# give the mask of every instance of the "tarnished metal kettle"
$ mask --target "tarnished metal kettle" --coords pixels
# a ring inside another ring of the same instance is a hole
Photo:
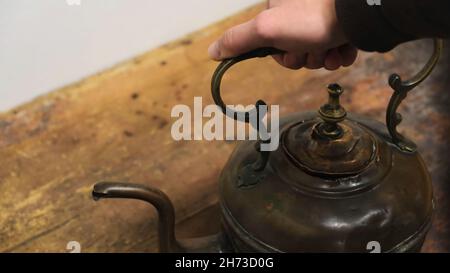
[[[407,94],[428,76],[438,61],[442,45],[442,40],[435,40],[434,53],[422,71],[406,82],[394,73],[388,81],[394,92],[387,108],[386,125],[357,115],[347,114],[338,100],[343,91],[339,84],[328,85],[329,101],[316,112],[297,113],[280,120],[279,147],[274,151],[269,152],[260,150],[262,140],[241,142],[236,148],[219,177],[220,202],[222,217],[222,231],[217,235],[185,241],[177,241],[175,237],[173,205],[164,193],[156,189],[140,185],[110,182],[101,182],[95,185],[92,193],[94,198],[127,198],[147,201],[155,207],[159,214],[159,244],[161,252],[368,252],[367,247],[372,243],[378,244],[382,252],[415,252],[420,250],[430,225],[433,212],[433,197],[430,176],[420,155],[411,141],[396,131],[402,117],[396,111]],[[212,94],[217,105],[232,118],[236,118],[238,113],[228,110],[220,95],[221,79],[228,68],[241,61],[257,57],[263,57],[280,52],[274,49],[264,48],[221,62],[212,79]],[[242,113],[248,123],[248,113]],[[257,106],[265,103],[259,100]]]

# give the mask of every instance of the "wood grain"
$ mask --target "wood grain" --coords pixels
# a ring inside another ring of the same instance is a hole
[[[252,17],[263,9],[263,5],[257,5],[223,21],[67,87],[57,90],[0,115],[0,252],[65,252],[67,241],[81,242],[82,252],[156,252],[156,214],[152,207],[137,201],[115,200],[93,201],[90,196],[92,186],[96,181],[107,180],[141,183],[161,188],[170,196],[175,205],[180,237],[187,237],[208,231],[209,222],[215,219],[217,197],[216,180],[223,165],[234,147],[234,143],[218,141],[174,141],[171,137],[171,108],[177,104],[193,105],[193,96],[202,96],[204,105],[212,103],[209,86],[211,76],[217,64],[209,60],[206,52],[208,45],[229,27]],[[270,58],[250,61],[232,69],[224,80],[224,99],[231,104],[253,104],[259,97],[271,104],[280,104],[281,114],[317,109],[326,99],[325,85],[337,81],[347,89],[342,102],[349,111],[361,113],[382,120],[391,91],[385,82],[392,71],[411,76],[423,65],[431,48],[425,41],[404,46],[400,49],[384,55],[363,53],[353,69],[342,69],[337,72],[299,70],[291,71],[280,67]],[[425,251],[449,251],[448,198],[448,156],[441,153],[442,149],[448,149],[449,113],[445,109],[445,98],[448,102],[448,76],[443,71],[448,68],[447,62],[441,62],[438,71],[411,95],[402,109],[405,119],[401,129],[418,143],[432,173],[437,193],[437,220],[425,247]],[[200,220],[192,220],[197,214]]]

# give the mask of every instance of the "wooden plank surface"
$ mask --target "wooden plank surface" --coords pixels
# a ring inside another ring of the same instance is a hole
[[[217,64],[209,60],[206,52],[209,44],[227,28],[250,18],[262,10],[263,5],[258,5],[177,41],[170,43],[80,82],[53,92],[0,115],[0,252],[65,252],[67,241],[80,241],[83,252],[135,252],[156,250],[156,213],[148,205],[135,201],[116,200],[92,201],[90,193],[93,184],[101,179],[141,183],[161,188],[170,196],[175,204],[180,237],[187,237],[200,234],[217,210],[215,206],[217,199],[216,180],[226,159],[234,147],[234,143],[215,141],[174,141],[171,137],[171,108],[177,104],[193,105],[193,96],[202,96],[204,105],[212,103],[209,87],[211,76]],[[279,67],[271,58],[250,61],[235,68],[225,77],[224,90],[226,102],[232,104],[253,104],[259,97],[271,104],[280,104],[281,115],[299,111],[317,109],[326,99],[326,84],[337,81],[347,89],[342,102],[349,111],[361,113],[383,121],[387,102],[392,92],[386,84],[389,73],[395,72],[405,75],[412,75],[424,64],[431,48],[427,41],[406,45],[388,54],[361,54],[355,66],[335,72],[302,70],[292,71]],[[425,245],[424,251],[449,251],[448,192],[449,119],[448,106],[448,62],[442,60],[436,72],[408,98],[401,110],[405,118],[402,130],[417,142],[431,172],[435,185],[437,212],[433,229]],[[197,214],[201,220],[190,221]]]

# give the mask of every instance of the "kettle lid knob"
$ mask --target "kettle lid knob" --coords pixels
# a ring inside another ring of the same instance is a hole
[[[340,96],[344,91],[342,87],[335,83],[328,85],[328,90],[329,98],[328,103],[321,106],[318,112],[320,117],[324,121],[316,127],[315,133],[320,137],[331,139],[338,139],[342,137],[343,133],[343,128],[337,123],[344,121],[347,115],[345,108],[341,106],[340,101]]]

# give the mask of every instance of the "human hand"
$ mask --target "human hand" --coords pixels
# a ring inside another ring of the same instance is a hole
[[[318,69],[323,67],[329,70],[335,70],[342,66],[349,66],[354,63],[357,56],[357,49],[348,43],[338,23],[335,8],[335,0],[269,0],[267,9],[248,22],[236,26],[227,30],[224,35],[210,46],[208,51],[211,58],[215,60],[221,60],[239,55],[261,47],[274,47],[287,53],[273,56],[276,61],[287,68],[298,69],[305,67],[311,69]]]

